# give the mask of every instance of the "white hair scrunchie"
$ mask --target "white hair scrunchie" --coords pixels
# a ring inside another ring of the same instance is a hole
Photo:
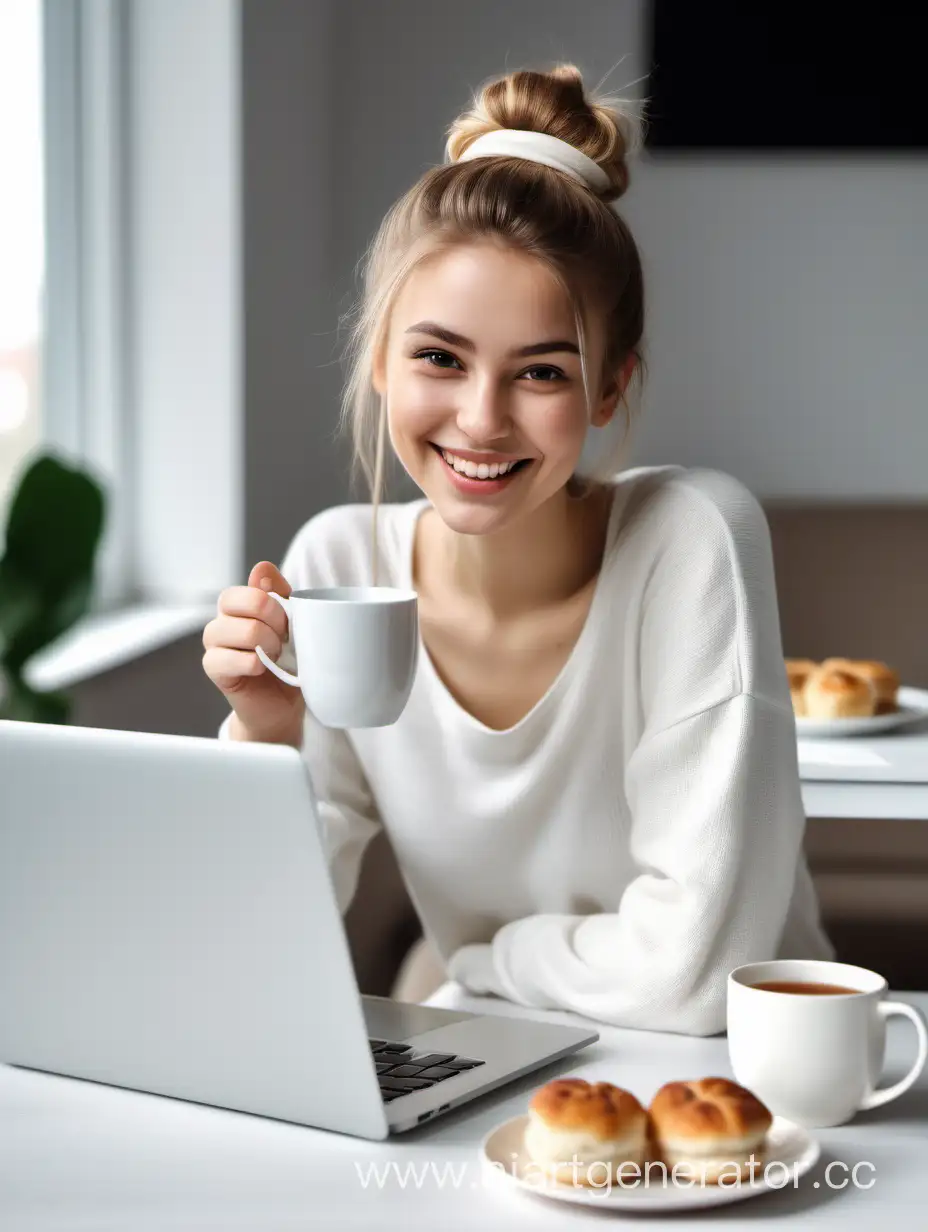
[[[611,180],[599,165],[571,144],[549,134],[525,130],[501,129],[481,134],[456,161],[463,162],[476,158],[495,155],[514,157],[536,162],[558,169],[596,192],[602,192],[610,187]]]

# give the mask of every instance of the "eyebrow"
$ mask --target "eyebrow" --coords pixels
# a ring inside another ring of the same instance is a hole
[[[447,343],[472,352],[476,350],[475,344],[470,340],[434,322],[423,321],[409,327],[404,333],[420,333],[435,337]],[[535,343],[510,351],[512,357],[532,356],[557,352],[567,352],[579,355],[580,351],[576,343],[569,340],[555,340]]]

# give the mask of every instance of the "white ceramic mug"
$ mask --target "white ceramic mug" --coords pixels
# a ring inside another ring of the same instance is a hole
[[[255,650],[262,663],[285,683],[301,689],[309,711],[325,726],[333,728],[360,728],[394,724],[404,709],[414,683],[418,650],[418,621],[417,598],[415,591],[378,587],[315,588],[295,591],[288,598],[269,592],[287,613],[298,672],[295,676],[275,663],[259,645]]]
[[[777,960],[741,966],[729,973],[727,991],[728,1052],[736,1081],[752,1091],[776,1114],[808,1127],[837,1126],[850,1120],[858,1111],[875,1108],[900,1096],[916,1082],[928,1059],[928,1026],[922,1014],[907,1003],[884,1000],[888,982],[880,975],[862,967],[835,962],[811,960]],[[917,1060],[903,1079],[885,1088],[877,1088],[884,1061],[887,1018],[894,1015],[906,1016],[915,1026],[918,1044]],[[775,981],[831,984],[855,990],[848,994],[808,994],[761,990],[751,985]]]

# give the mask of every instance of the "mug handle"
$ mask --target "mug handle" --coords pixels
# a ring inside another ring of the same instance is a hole
[[[255,649],[258,658],[272,673],[285,683],[294,687],[300,687],[300,681],[297,675],[293,674],[282,668],[269,657],[259,644]],[[268,592],[269,597],[277,601],[287,615],[289,622],[290,614],[290,600],[274,592]]]
[[[860,1110],[868,1110],[885,1104],[901,1095],[913,1085],[921,1073],[928,1059],[928,1025],[919,1010],[904,1002],[884,1001],[877,1004],[877,1009],[884,1020],[896,1015],[907,1017],[914,1023],[918,1037],[918,1056],[913,1066],[905,1077],[891,1086],[873,1091],[860,1103]]]

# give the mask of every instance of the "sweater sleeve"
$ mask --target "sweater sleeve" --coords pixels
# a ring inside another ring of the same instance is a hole
[[[739,483],[713,471],[671,481],[640,520],[637,529],[654,548],[642,597],[637,639],[640,733],[625,757],[624,786],[630,820],[626,839],[635,874],[606,911],[585,916],[541,914],[506,923],[487,945],[467,946],[452,956],[448,973],[473,991],[492,992],[526,1005],[567,1009],[614,1025],[708,1035],[725,1029],[726,976],[735,965],[776,957],[796,885],[805,822],[799,778],[795,728],[783,662],[769,533],[760,506]]]
[[[304,706],[302,754],[315,794],[319,822],[339,909],[344,915],[354,898],[364,850],[381,826],[378,809],[348,731],[326,728]],[[309,521],[293,538],[279,569],[294,590],[320,585],[338,585],[338,559],[327,539],[336,523],[330,512]],[[290,640],[284,644],[277,662],[286,670],[295,673],[298,665]],[[218,733],[219,739],[228,739],[231,711],[221,725]]]
[[[725,1029],[726,976],[734,966],[775,956],[793,892],[804,825],[792,716],[772,703],[742,693],[643,740],[626,769],[626,787],[633,815],[629,849],[639,871],[611,912],[584,916],[545,914],[514,921],[498,931],[489,946],[467,946],[453,955],[448,974],[476,992],[490,992],[530,1006],[566,1009],[613,1025],[705,1035]]]

